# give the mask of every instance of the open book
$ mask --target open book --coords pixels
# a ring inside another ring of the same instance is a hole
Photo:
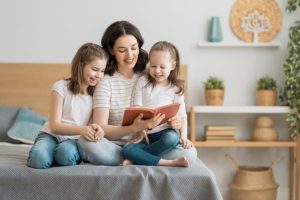
[[[167,122],[167,120],[175,116],[177,113],[179,109],[180,105],[179,103],[172,103],[174,104],[170,104],[162,106],[156,108],[138,107],[127,107],[124,112],[122,124],[122,126],[124,126],[132,124],[135,118],[141,113],[143,113],[143,117],[142,119],[144,120],[152,118],[158,113],[165,114],[165,118],[161,121],[159,125]]]

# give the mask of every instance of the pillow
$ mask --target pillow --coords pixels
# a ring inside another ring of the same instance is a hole
[[[47,118],[43,117],[29,109],[25,107],[21,107],[18,112],[14,123],[10,129],[8,130],[7,135],[11,138],[27,144],[33,144],[35,139],[43,127],[44,124],[47,120]]]
[[[7,136],[7,132],[9,129],[13,124],[17,114],[19,107],[2,105],[0,107],[0,142],[19,143],[20,143],[19,141],[12,139]]]

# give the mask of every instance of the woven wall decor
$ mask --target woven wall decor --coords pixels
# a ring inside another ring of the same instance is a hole
[[[247,42],[254,42],[255,37],[256,34],[258,42],[268,42],[273,40],[280,30],[282,21],[282,16],[280,8],[275,0],[237,0],[233,6],[231,11],[230,18],[231,27],[235,35],[240,39]]]

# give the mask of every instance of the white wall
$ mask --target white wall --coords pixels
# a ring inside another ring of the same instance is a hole
[[[288,29],[300,13],[288,14],[285,10],[285,0],[277,0],[282,9],[283,17],[282,29],[274,40],[282,42],[280,48],[197,48],[197,41],[206,39],[209,19],[213,16],[220,16],[221,18],[224,41],[239,41],[232,32],[229,25],[229,13],[235,0],[203,0],[191,1],[167,0],[163,1],[159,0],[144,1],[132,0],[122,1],[112,0],[108,1],[92,0],[83,1],[75,0],[54,0],[50,1],[40,0],[29,0],[25,1],[11,0],[0,0],[0,62],[70,62],[77,48],[85,42],[99,42],[104,30],[108,25],[117,20],[127,20],[135,24],[143,34],[145,41],[144,49],[148,50],[153,43],[159,40],[167,40],[174,43],[180,51],[183,63],[189,64],[189,84],[190,104],[204,104],[202,82],[210,75],[216,75],[225,79],[226,89],[225,105],[255,105],[255,82],[261,76],[267,73],[275,77],[281,86],[284,78],[282,66],[287,55]],[[227,184],[232,181],[234,173],[233,168],[229,162],[224,159],[224,153],[230,153],[240,164],[266,165],[279,155],[283,155],[286,160],[274,166],[275,178],[280,185],[279,194],[279,199],[287,199],[288,181],[288,150],[283,148],[266,149],[230,148],[199,149],[199,157],[215,172],[219,184],[224,194],[228,188]],[[242,138],[247,138],[253,126],[254,116],[235,115],[229,116],[212,117],[200,116],[202,120],[198,120],[198,126],[203,123],[202,119],[208,121],[216,120],[236,123],[239,128],[238,135]],[[284,130],[279,137],[288,138],[283,116],[275,119],[278,130]]]

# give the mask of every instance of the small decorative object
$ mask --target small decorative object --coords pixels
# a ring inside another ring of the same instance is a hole
[[[239,166],[235,160],[230,156],[227,153],[224,157],[232,162],[236,170],[236,174],[233,181],[230,185],[230,192],[231,200],[252,200],[256,199],[271,200],[276,200],[278,184],[276,182],[274,178],[272,170],[272,166],[277,162],[281,161],[283,158],[278,158],[273,160],[269,166]]]
[[[221,29],[220,18],[215,16],[216,17],[212,17],[210,25],[209,36],[209,42],[221,42],[222,40],[222,31]]]
[[[204,83],[205,92],[205,96],[206,104],[209,105],[223,105],[224,99],[224,82],[223,80],[219,78],[214,76],[210,76]]]
[[[267,75],[264,76],[257,81],[256,96],[257,104],[260,106],[273,106],[276,104],[277,94],[277,84],[275,79]]]
[[[240,39],[246,42],[268,42],[274,39],[280,30],[282,21],[282,16],[280,8],[275,0],[237,0],[232,8],[230,17],[231,27],[235,35]]]
[[[257,117],[255,123],[256,123],[256,127],[252,133],[252,140],[257,141],[274,141],[278,140],[278,135],[277,131],[273,128],[273,121],[271,117],[265,116],[259,116],[261,117]]]
[[[262,32],[266,32],[270,30],[271,26],[270,21],[268,17],[260,14],[257,10],[255,10],[252,12],[247,16],[242,18],[242,27],[244,32],[252,32],[253,34],[253,42],[255,43],[259,42],[258,34]]]

